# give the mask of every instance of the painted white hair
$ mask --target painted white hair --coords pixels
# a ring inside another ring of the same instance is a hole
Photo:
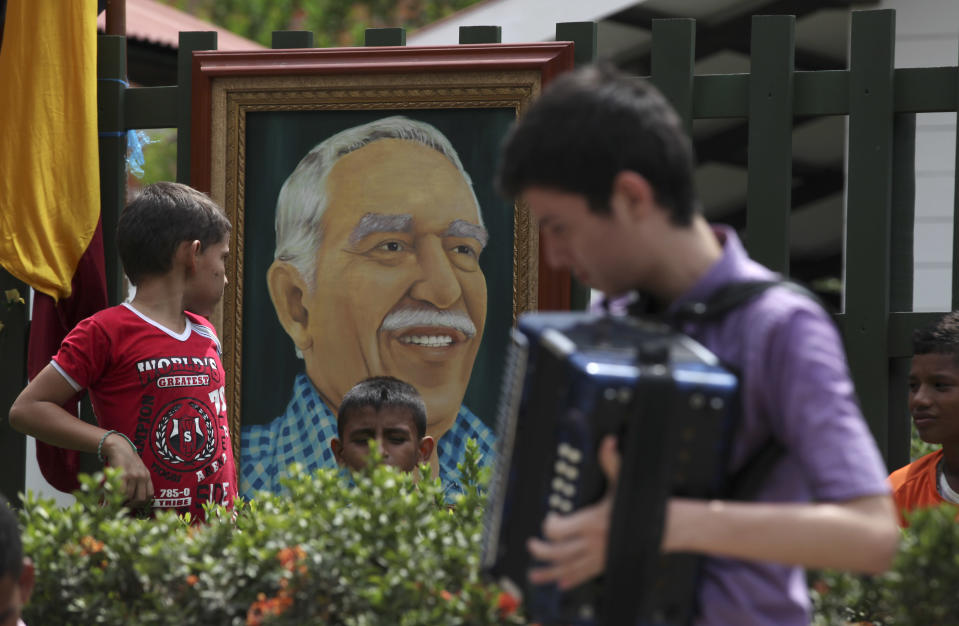
[[[471,180],[449,140],[432,125],[400,116],[392,116],[341,131],[318,144],[303,158],[283,185],[277,200],[275,224],[276,236],[275,259],[288,262],[295,267],[311,290],[316,287],[316,260],[322,238],[321,220],[329,204],[326,186],[327,178],[334,165],[340,158],[377,140],[391,138],[413,141],[438,151],[454,164],[465,180],[477,207],[477,218],[482,226],[483,221]]]

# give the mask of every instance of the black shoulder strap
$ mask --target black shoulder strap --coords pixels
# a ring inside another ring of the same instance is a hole
[[[720,319],[733,310],[747,303],[770,288],[775,287],[782,287],[803,295],[823,306],[822,302],[812,291],[796,282],[786,279],[770,279],[733,282],[727,284],[714,291],[705,301],[696,301],[683,304],[672,316],[676,321],[710,321]]]
[[[807,288],[793,281],[785,279],[771,279],[735,282],[725,285],[714,292],[704,301],[686,303],[671,317],[676,321],[714,321],[722,318],[731,311],[747,303],[771,287],[782,287],[803,295],[825,308],[821,300]],[[784,445],[771,435],[746,461],[741,468],[727,477],[724,497],[735,500],[749,500],[754,498],[768,475],[786,453]]]

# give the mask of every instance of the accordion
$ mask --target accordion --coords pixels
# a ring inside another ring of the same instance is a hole
[[[513,333],[498,408],[498,449],[486,514],[481,565],[484,573],[523,599],[529,619],[544,624],[606,625],[643,624],[684,624],[694,618],[699,556],[684,554],[660,554],[666,503],[671,495],[709,499],[723,493],[730,437],[739,412],[737,377],[703,346],[658,321],[583,313],[553,312],[522,315]],[[550,511],[566,515],[601,498],[608,486],[596,458],[600,440],[609,433],[617,436],[622,460],[611,521],[605,575],[566,592],[553,585],[533,585],[526,580],[533,562],[525,544],[529,537],[540,536],[543,520]]]

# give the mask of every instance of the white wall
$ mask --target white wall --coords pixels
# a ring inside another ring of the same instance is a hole
[[[955,163],[956,113],[935,113],[916,115],[916,215],[914,237],[914,311],[945,311],[951,308],[951,272]],[[916,67],[955,66],[959,60],[959,0],[883,0],[877,8],[896,9],[895,67],[899,68]]]
[[[27,436],[26,439],[26,463],[25,492],[33,492],[37,495],[44,498],[52,498],[61,506],[65,507],[75,502],[74,496],[59,491],[52,486],[43,478],[36,460],[36,440],[32,437]]]

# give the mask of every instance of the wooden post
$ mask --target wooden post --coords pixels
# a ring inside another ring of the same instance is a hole
[[[125,57],[125,37],[112,35],[103,35],[98,38],[98,49],[97,64],[98,80],[97,85],[99,144],[101,213],[105,260],[105,269],[109,304],[117,304],[122,300],[123,288],[123,274],[117,256],[116,230],[120,213],[126,201],[126,126],[123,114],[126,88],[123,81],[126,74]]]
[[[368,47],[379,46],[406,46],[406,31],[402,28],[368,28],[365,32],[365,40],[364,45]]]
[[[121,51],[122,57],[122,62],[125,72],[126,64],[126,0],[106,0],[105,19],[105,34],[124,37],[124,40]],[[121,79],[126,77],[125,74]]]
[[[757,16],[752,18],[750,94],[748,129],[748,189],[746,231],[746,244],[750,257],[775,271],[789,275],[789,228],[792,194],[792,141],[793,123],[795,18],[791,16]]]
[[[201,31],[199,32],[183,32],[179,33],[178,52],[178,91],[177,162],[177,181],[186,184],[190,184],[191,152],[191,134],[192,122],[191,118],[192,96],[192,52],[199,50],[206,50],[217,49],[217,31]]]
[[[889,408],[888,404],[889,366],[888,333],[890,306],[890,227],[892,206],[894,94],[894,43],[895,13],[890,10],[853,12],[849,90],[849,110],[845,294],[845,336],[850,368],[862,409],[884,458],[889,459]]]
[[[314,33],[311,31],[273,31],[271,47],[274,49],[287,49],[312,48],[315,46],[314,39]]]
[[[124,36],[126,35],[126,0],[107,0],[105,14],[105,34]]]

